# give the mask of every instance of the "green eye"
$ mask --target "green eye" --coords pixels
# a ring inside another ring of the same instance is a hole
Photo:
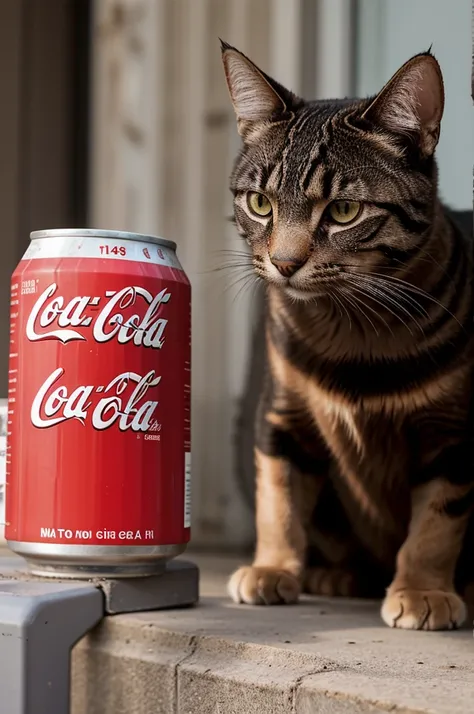
[[[359,216],[362,206],[361,202],[340,200],[342,201],[336,201],[330,204],[329,209],[329,214],[333,221],[340,224],[346,224],[351,222]]]
[[[257,192],[251,192],[247,194],[247,199],[248,205],[251,211],[258,216],[263,217],[269,216],[272,212],[272,207],[270,202],[266,196],[261,193]]]

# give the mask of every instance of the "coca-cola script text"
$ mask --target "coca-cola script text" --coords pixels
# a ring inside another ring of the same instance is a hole
[[[159,401],[143,400],[149,389],[159,385],[162,376],[156,376],[153,369],[143,376],[133,372],[125,372],[117,376],[106,385],[81,385],[69,392],[66,386],[57,386],[58,381],[64,374],[64,368],[57,368],[47,378],[36,394],[31,407],[31,421],[36,428],[45,428],[54,426],[72,419],[76,419],[85,425],[89,417],[94,429],[103,430],[117,423],[120,431],[146,432],[153,427],[154,415]],[[94,404],[93,397],[98,394],[105,394]]]
[[[30,341],[57,339],[64,344],[74,340],[86,340],[85,336],[75,328],[79,327],[86,328],[92,327],[92,336],[97,343],[104,343],[116,338],[121,345],[131,342],[138,347],[149,347],[160,350],[164,343],[164,333],[168,321],[159,314],[162,305],[169,302],[171,294],[166,288],[154,295],[141,286],[128,286],[118,291],[104,291],[107,301],[95,315],[87,314],[86,308],[99,306],[102,298],[89,296],[76,296],[66,302],[64,297],[56,294],[58,287],[57,283],[51,283],[36,300],[27,321],[26,334]],[[125,319],[123,312],[132,307],[136,310]],[[142,313],[138,310],[140,301],[144,303]],[[56,328],[47,330],[51,325]]]

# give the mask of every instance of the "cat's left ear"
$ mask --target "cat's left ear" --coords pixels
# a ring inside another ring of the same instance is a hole
[[[259,69],[255,64],[242,53],[230,45],[221,40],[222,57],[226,79],[230,95],[237,117],[239,133],[244,137],[258,122],[279,121],[291,118],[293,111],[304,103],[303,101]]]
[[[440,127],[444,106],[444,86],[440,67],[434,56],[428,51],[412,58],[400,68],[364,112],[363,118],[396,134],[408,135],[414,138],[423,156],[427,157],[433,154],[439,139]]]

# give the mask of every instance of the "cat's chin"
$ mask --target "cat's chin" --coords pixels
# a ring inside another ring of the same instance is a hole
[[[323,291],[311,290],[304,290],[296,288],[289,286],[285,286],[284,289],[285,294],[286,294],[294,300],[305,302],[314,302],[324,296]]]

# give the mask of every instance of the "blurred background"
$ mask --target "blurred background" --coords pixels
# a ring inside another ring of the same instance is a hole
[[[60,227],[93,227],[155,233],[178,242],[178,255],[193,285],[193,544],[200,548],[239,550],[252,544],[253,532],[248,440],[251,429],[246,416],[255,393],[252,381],[252,336],[258,331],[261,302],[258,291],[238,281],[239,269],[214,270],[232,260],[222,251],[243,249],[237,234],[226,218],[232,213],[228,178],[239,141],[221,66],[218,36],[238,47],[275,78],[308,98],[375,94],[405,60],[430,46],[441,64],[446,84],[446,108],[438,153],[442,196],[453,209],[472,210],[473,112],[470,95],[471,51],[471,0],[0,0],[0,69],[1,109],[0,214],[2,221],[0,257],[0,397],[7,397],[7,377],[10,275],[27,246],[30,230]]]

